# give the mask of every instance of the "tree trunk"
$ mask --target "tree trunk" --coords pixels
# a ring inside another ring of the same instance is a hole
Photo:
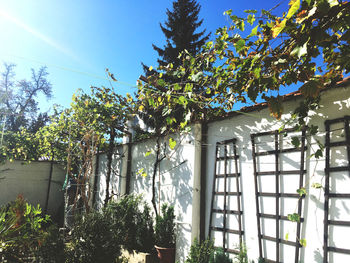
[[[158,213],[156,205],[155,194],[155,180],[157,172],[158,165],[160,161],[160,137],[157,138],[156,147],[156,159],[154,163],[153,169],[152,182],[152,199],[151,201],[155,212],[156,218],[158,215]],[[159,190],[160,192],[160,189]]]
[[[115,135],[115,130],[112,128],[110,132],[110,142],[108,147],[107,156],[107,166],[106,185],[106,194],[104,202],[104,207],[106,207],[110,198],[109,191],[110,182],[112,169],[112,162],[114,150],[115,143],[114,142],[116,134]]]

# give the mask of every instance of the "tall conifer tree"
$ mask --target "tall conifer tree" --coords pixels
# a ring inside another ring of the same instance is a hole
[[[206,30],[197,33],[196,30],[203,24],[203,19],[199,20],[199,14],[201,7],[195,0],[178,0],[173,3],[173,9],[171,12],[168,8],[166,12],[168,19],[165,23],[160,25],[162,31],[166,37],[167,42],[163,49],[153,44],[154,51],[155,49],[159,56],[158,63],[161,65],[165,65],[172,62],[177,67],[179,63],[178,57],[179,53],[186,49],[190,54],[194,55],[198,53],[200,49],[209,38],[209,34],[206,35]]]
[[[199,52],[201,48],[209,38],[210,34],[206,34],[206,30],[199,32],[195,32],[203,24],[203,19],[199,20],[199,13],[202,7],[194,0],[178,0],[173,2],[173,9],[171,12],[168,8],[166,12],[167,16],[167,20],[162,25],[160,22],[160,27],[166,38],[166,45],[162,48],[153,44],[153,49],[157,51],[159,57],[158,61],[159,65],[165,65],[172,63],[175,67],[179,65],[180,61],[178,58],[180,52],[187,50],[190,54],[195,55]],[[146,73],[149,68],[143,65]]]

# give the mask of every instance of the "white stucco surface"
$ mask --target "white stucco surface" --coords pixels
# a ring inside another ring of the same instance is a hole
[[[98,171],[97,176],[94,180],[96,180],[96,188],[95,205],[94,203],[95,208],[100,209],[102,208],[105,200],[106,195],[106,191],[107,167],[107,155],[103,152],[99,157]],[[115,200],[117,199],[120,193],[120,174],[121,170],[122,150],[122,146],[117,146],[112,157],[112,167],[110,181],[109,191],[109,195]]]
[[[258,238],[254,181],[254,171],[252,153],[251,134],[269,131],[278,130],[283,123],[269,116],[269,109],[264,109],[217,122],[210,123],[208,130],[207,180],[206,199],[206,218],[209,219],[214,171],[215,146],[217,142],[229,139],[236,138],[237,143],[241,176],[243,213],[244,237],[250,259],[256,260],[259,256],[258,247]],[[307,192],[302,211],[305,221],[302,225],[302,233],[301,237],[306,239],[307,246],[301,249],[301,262],[322,262],[323,254],[323,248],[324,190],[310,187],[314,183],[324,184],[324,175],[325,161],[324,156],[317,160],[310,156],[317,147],[315,139],[318,139],[321,143],[325,143],[324,121],[350,115],[350,93],[348,88],[338,88],[338,89],[326,91],[322,94],[321,109],[314,113],[308,125],[318,125],[320,132],[316,137],[308,138],[305,165],[306,173],[304,183]],[[350,234],[350,227],[331,227],[330,234],[330,246],[334,243],[341,248],[349,248]],[[350,220],[350,200],[343,199],[331,202],[330,207],[330,215],[338,220]],[[294,170],[300,168],[300,153],[289,153],[282,156],[280,160],[280,170]],[[350,180],[348,174],[341,173],[337,178],[332,174],[331,185],[332,191],[349,193]],[[282,175],[280,183],[280,191],[286,193],[296,193],[298,187],[298,175]],[[288,232],[288,241],[295,241],[295,223],[281,220],[280,227],[280,238],[284,240]],[[281,198],[280,205],[280,215],[286,215],[297,212],[297,200],[290,198]],[[259,176],[259,191],[275,193],[275,181],[274,176]],[[261,213],[275,214],[275,197],[259,197]],[[275,171],[274,155],[258,157],[259,171]],[[282,245],[280,261],[285,263],[294,262],[294,247]],[[263,219],[262,226],[263,234],[275,237],[275,219]],[[344,147],[330,156],[333,163],[341,164],[348,163]],[[273,241],[263,241],[263,252],[270,259],[275,260],[275,246]],[[330,253],[329,262],[350,262],[350,255]],[[273,138],[267,136],[259,148],[263,151],[273,150],[274,145]],[[285,112],[292,111],[298,104],[297,99],[284,104]],[[283,138],[283,143],[287,146],[291,136]],[[288,120],[289,114],[282,115],[282,120]],[[336,139],[336,132],[341,133],[341,130],[333,132],[332,138]],[[219,236],[218,245],[221,241],[221,236]],[[206,229],[209,230],[208,219]],[[230,244],[237,247],[239,244]]]
[[[214,172],[216,143],[224,140],[237,138],[238,169],[241,174],[240,179],[242,199],[244,241],[248,251],[249,258],[257,261],[259,253],[255,193],[254,186],[254,170],[252,154],[251,134],[277,130],[281,127],[282,122],[290,118],[290,114],[298,105],[300,101],[297,99],[284,102],[284,114],[281,122],[272,117],[267,108],[208,123],[207,137],[205,207],[206,236],[208,234]],[[306,238],[307,246],[300,249],[300,262],[322,262],[323,250],[324,190],[310,187],[314,183],[324,184],[324,175],[325,161],[324,157],[317,159],[311,156],[317,148],[316,139],[325,144],[325,121],[350,115],[350,88],[339,88],[322,92],[321,100],[321,108],[312,114],[307,125],[317,125],[320,131],[316,137],[308,137],[304,165],[306,172],[303,185],[306,189],[307,194],[303,202],[302,215],[304,219],[301,230],[301,238]],[[194,137],[192,133],[186,135],[172,136],[177,142],[175,152],[166,147],[167,157],[161,162],[155,185],[157,205],[167,202],[175,206],[177,225],[177,258],[181,263],[189,252],[191,236],[194,160]],[[152,175],[155,158],[155,139],[150,139],[132,144],[132,160],[130,189],[132,193],[142,193],[151,206],[152,191]],[[350,249],[350,227],[338,227],[330,227],[329,236],[329,245],[343,248]],[[330,201],[330,219],[339,220],[350,220],[350,199],[343,199]],[[332,192],[350,193],[350,175],[343,172],[338,174],[332,173],[330,185]],[[279,169],[283,171],[300,169],[300,153],[287,153],[280,156]],[[282,175],[280,179],[280,193],[295,193],[298,188],[298,175]],[[296,224],[288,221],[280,221],[280,239],[285,239],[288,233],[288,241],[295,241]],[[281,198],[279,215],[286,215],[297,212],[297,199],[287,198]],[[275,197],[259,197],[260,213],[276,214]],[[348,165],[346,150],[344,148],[333,149],[331,153],[331,165]],[[258,181],[259,191],[275,193],[275,176],[263,176]],[[274,156],[259,156],[258,161],[258,171],[275,171],[275,161]],[[280,252],[280,262],[290,263],[294,261],[295,248],[287,245],[281,245]],[[100,157],[99,182],[99,201],[103,200],[105,185],[105,157]],[[274,150],[274,145],[273,137],[267,136],[258,140],[257,151]],[[265,219],[261,223],[263,234],[275,237],[275,219]],[[275,261],[275,243],[271,241],[263,241],[263,255]],[[336,253],[329,253],[329,262],[333,263],[342,262],[350,262],[350,256]],[[291,136],[300,136],[299,132],[286,137],[280,136],[279,144],[284,148],[292,147],[291,142]],[[344,132],[335,125],[331,134],[332,140],[344,140]],[[231,215],[227,217],[228,227],[237,228],[237,215]],[[237,235],[231,234],[228,238],[230,247],[239,247]],[[120,180],[116,175],[112,181],[114,191],[120,188]],[[215,244],[221,246],[222,238],[221,233],[214,233]],[[229,209],[236,209],[235,198],[229,197],[234,199],[228,201]],[[229,189],[235,190],[235,180],[228,180]],[[218,209],[223,197],[219,197],[213,202]],[[115,166],[120,175],[120,160],[116,157]],[[220,215],[215,215],[212,221],[220,224]],[[218,191],[223,191],[223,179],[218,185]],[[142,168],[146,173],[146,177],[141,176],[139,172]],[[169,138],[162,138],[161,143],[167,142]],[[217,169],[223,169],[223,164],[219,164]],[[228,169],[235,170],[232,163]],[[145,157],[147,151],[152,151],[149,155]]]

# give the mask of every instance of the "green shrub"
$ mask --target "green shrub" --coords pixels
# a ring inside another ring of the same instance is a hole
[[[116,202],[109,203],[104,212],[110,219],[115,234],[121,237],[121,245],[123,245],[125,249],[131,250],[135,250],[143,252],[152,252],[154,248],[154,240],[153,219],[150,211],[150,207],[143,201],[141,196],[129,195],[122,198]]]
[[[172,206],[168,206],[167,204],[163,204],[162,208],[161,209],[162,214],[157,216],[156,219],[155,231],[156,245],[162,247],[167,248],[171,248],[175,247],[175,220],[174,207]]]
[[[60,263],[65,262],[65,246],[64,239],[63,235],[59,232],[59,228],[55,225],[50,225],[46,231],[43,236],[42,242],[38,250],[35,254],[38,262],[47,263]]]
[[[143,211],[139,211],[136,222],[136,244],[135,249],[139,251],[144,252],[150,253],[154,251],[155,239],[154,231],[153,226],[153,219],[151,213],[151,209],[148,205],[144,204]]]
[[[71,235],[71,242],[69,246],[67,258],[67,263],[114,263],[116,258],[120,255],[120,236],[116,236],[112,230],[110,218],[103,214],[95,211],[94,211],[75,221]]]
[[[214,245],[212,240],[208,239],[200,243],[195,239],[193,244],[191,245],[190,252],[185,262],[186,263],[208,263],[211,258],[214,251]]]
[[[28,204],[21,194],[19,195],[16,200],[1,208],[0,209],[0,252],[1,250],[0,259],[3,261],[7,260],[12,261],[17,261],[25,257],[31,256],[37,251],[41,244],[45,233],[44,226],[50,222],[50,217],[42,215],[41,207],[38,204],[37,207]]]
[[[232,263],[232,259],[230,259],[228,254],[224,252],[225,251],[221,248],[217,249],[216,249],[211,258],[210,263]]]
[[[239,248],[239,255],[238,253],[235,257],[236,262],[239,263],[249,263],[247,253],[247,249],[245,244],[243,242],[242,244]]]

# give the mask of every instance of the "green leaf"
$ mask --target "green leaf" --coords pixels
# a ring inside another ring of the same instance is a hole
[[[247,36],[250,37],[257,35],[258,29],[259,26],[257,24],[257,26],[253,28],[251,32],[251,33]]]
[[[150,150],[151,151],[147,151],[144,156],[146,157],[150,155],[152,151]]]
[[[307,46],[308,42],[306,42],[302,45],[304,46],[298,46],[295,48],[293,50],[290,54],[292,56],[297,56],[299,58],[307,54]]]
[[[318,131],[318,126],[311,125],[311,128],[310,126],[309,131],[310,135],[316,135]]]
[[[285,240],[288,240],[289,238],[289,233],[287,232],[285,236]]]
[[[234,45],[237,53],[239,53],[245,46],[245,41],[242,39],[241,39],[237,41]]]
[[[179,104],[186,106],[188,103],[188,102],[184,96],[180,96],[178,100],[179,100]]]
[[[288,20],[284,19],[283,21],[279,23],[278,21],[275,26],[272,29],[272,34],[273,38],[276,38],[284,29],[286,25],[286,21]]]
[[[203,75],[203,72],[201,71],[191,76],[191,80],[195,82],[199,81],[201,76]]]
[[[137,171],[137,175],[144,177],[147,177],[147,174],[144,170],[144,168],[142,168]]]
[[[255,16],[250,14],[249,16],[248,14],[247,21],[250,25],[254,25],[253,24],[255,20]]]
[[[232,9],[230,9],[226,11],[222,14],[225,15],[231,15],[232,11]]]
[[[245,29],[245,24],[243,20],[239,20],[241,21],[237,22],[237,26],[239,30],[244,31]]]
[[[187,124],[187,121],[183,121],[185,122],[181,122],[180,125],[181,129],[185,128]]]
[[[319,94],[323,86],[317,81],[315,80],[311,80],[307,82],[299,88],[299,91],[306,97],[316,98]]]
[[[267,103],[268,101],[268,106],[270,110],[272,116],[273,116],[278,119],[280,119],[283,112],[283,108],[282,97],[280,96],[276,97],[272,97],[266,98]]]
[[[297,189],[297,193],[298,193],[300,197],[305,196],[307,193],[305,188],[303,187],[299,189]]]
[[[250,13],[255,14],[259,11],[255,10],[249,9],[248,10],[244,10],[245,13]]]
[[[261,69],[259,66],[258,68],[254,68],[253,72],[256,78],[259,78],[260,76]]]
[[[301,246],[306,247],[307,243],[306,244],[306,239],[300,239],[299,242]]]
[[[287,219],[293,222],[300,222],[300,216],[296,213],[292,213],[294,214],[288,214],[287,218],[289,218]]]
[[[310,186],[316,189],[321,189],[322,188],[322,184],[318,183],[314,183]]]
[[[330,7],[331,7],[335,6],[339,4],[338,1],[339,0],[327,0],[327,2],[328,2]]]
[[[318,159],[323,156],[323,153],[321,149],[318,149],[315,153],[314,155],[316,159]]]
[[[290,7],[287,14],[286,18],[289,19],[297,12],[300,7],[300,0],[291,0],[289,3]]]
[[[170,137],[169,140],[169,146],[173,151],[177,143],[174,139]]]
[[[292,141],[291,142],[295,148],[298,148],[300,145],[300,141],[298,137],[292,137]]]

